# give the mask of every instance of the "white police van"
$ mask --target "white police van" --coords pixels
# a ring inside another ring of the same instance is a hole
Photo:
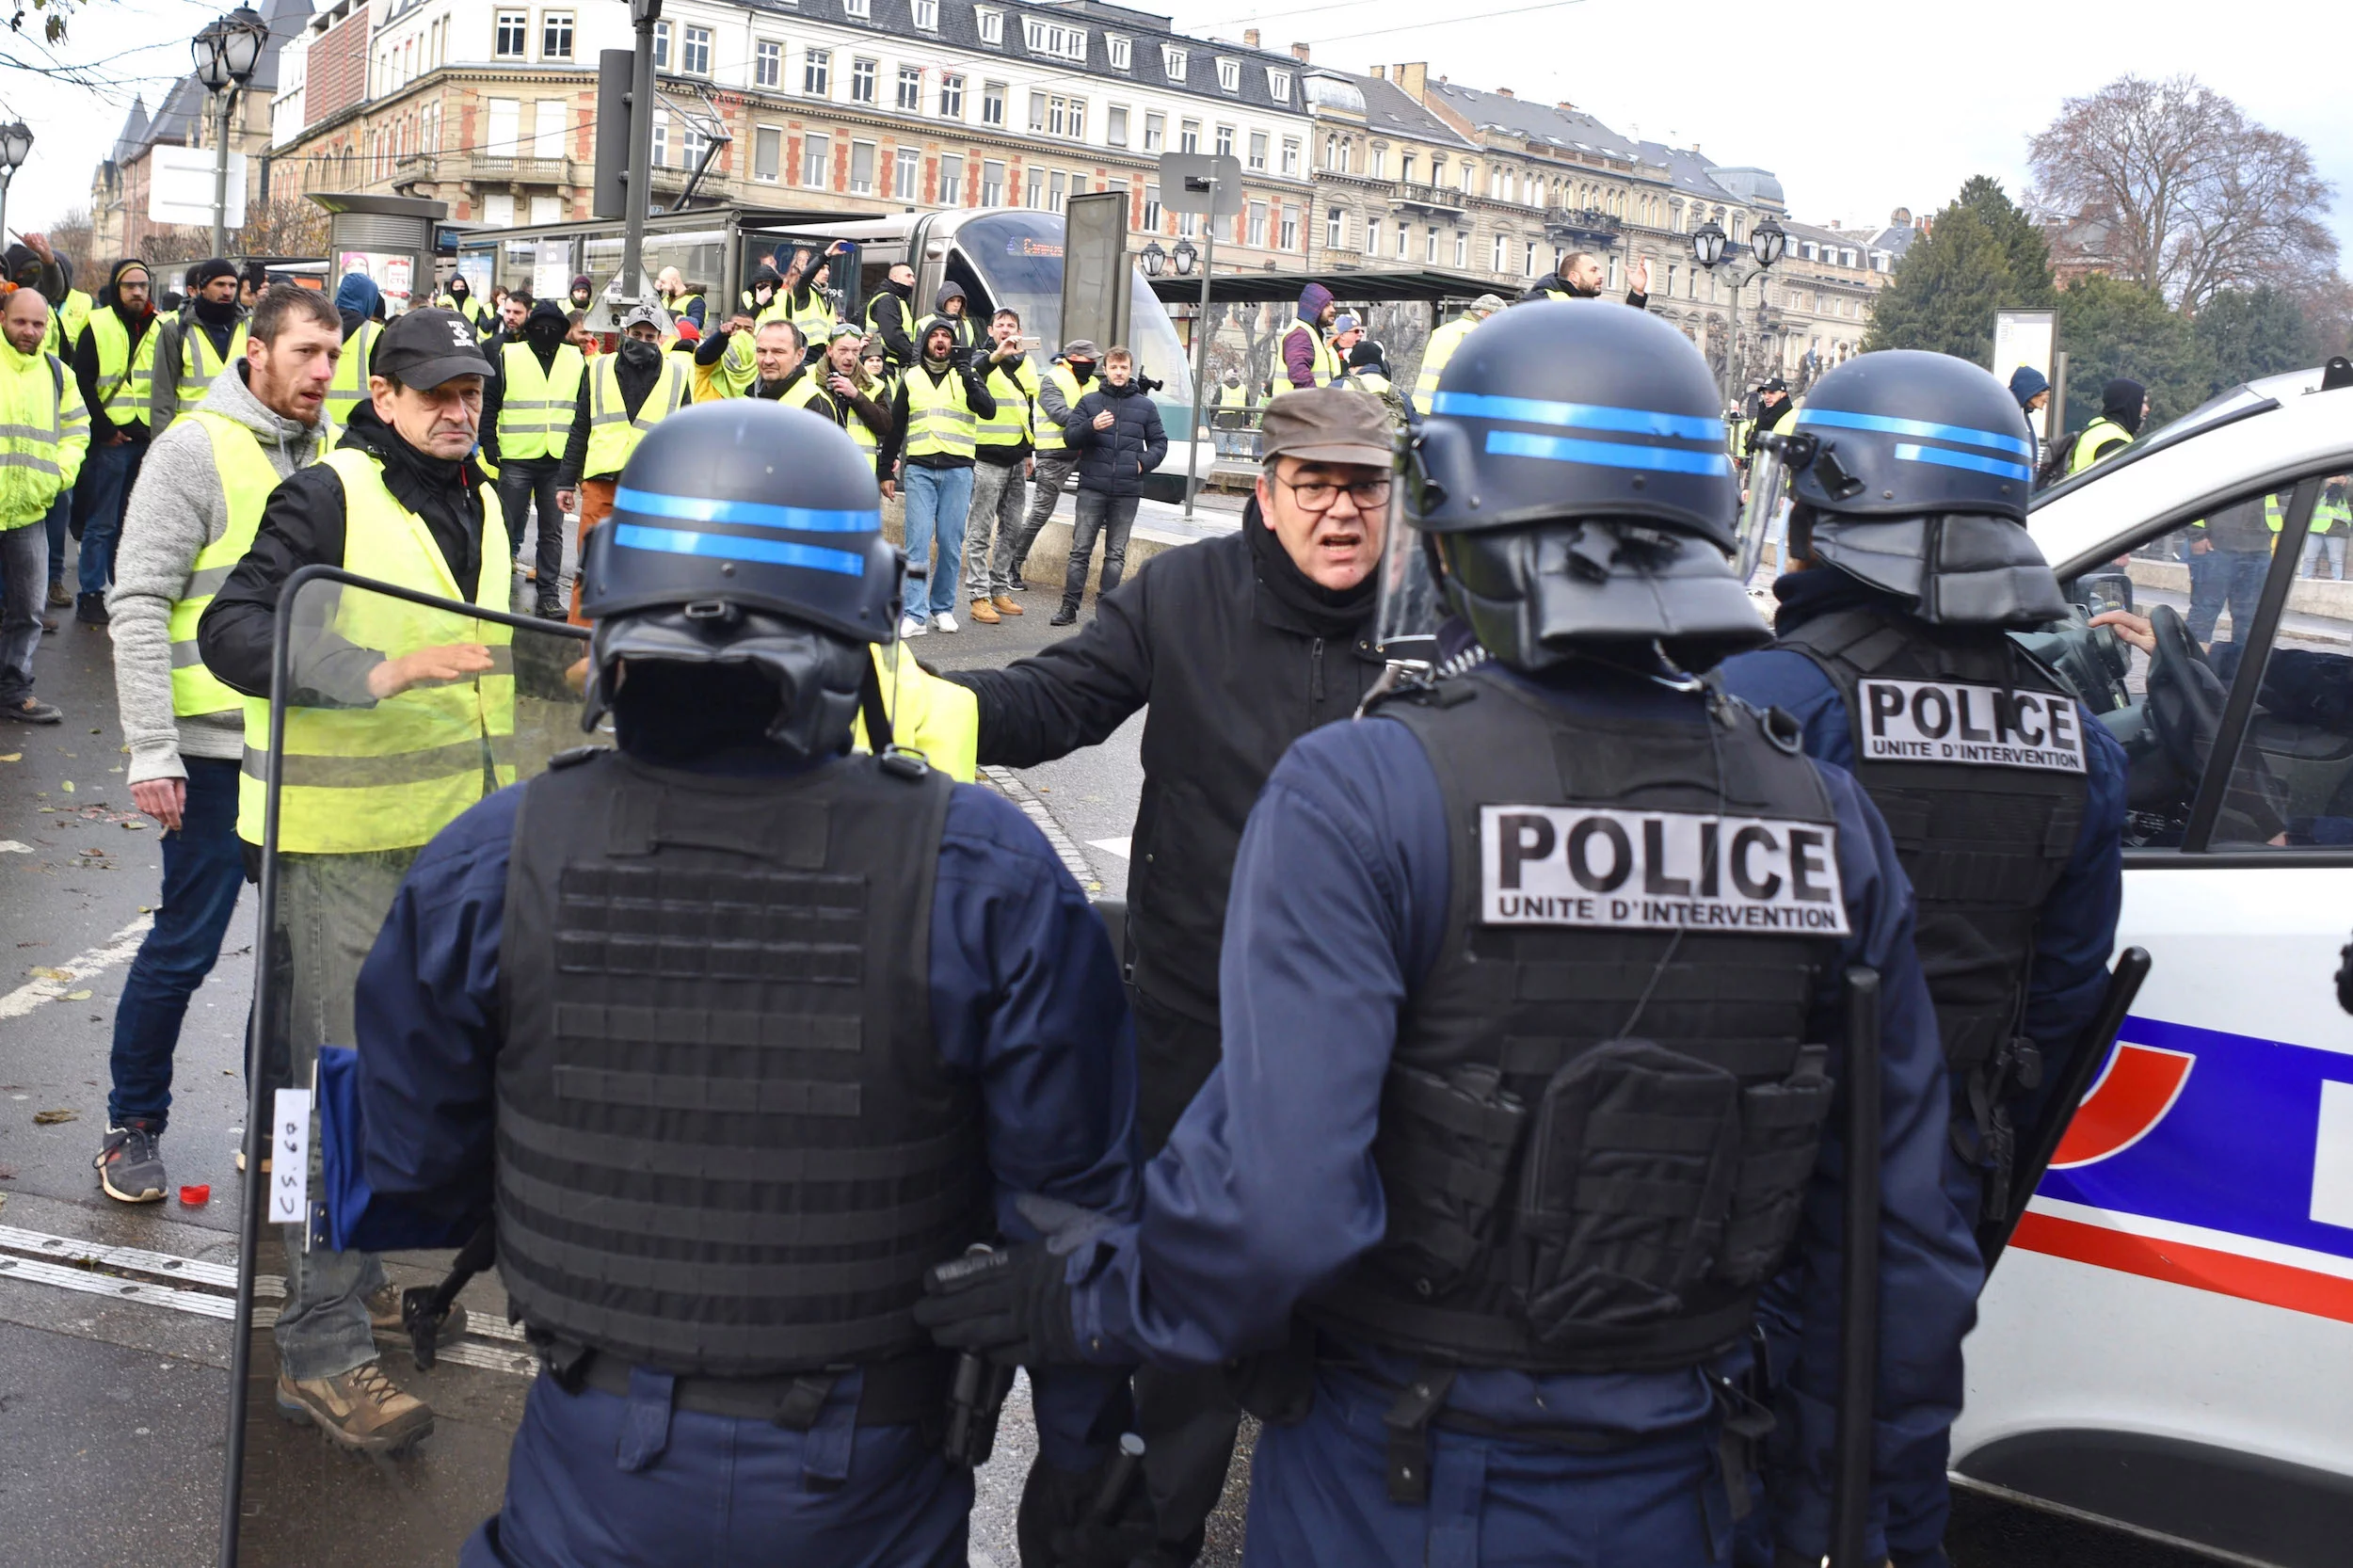
[[[2034,639],[2126,743],[2134,775],[2119,945],[2145,946],[2155,967],[1985,1290],[1951,1462],[1957,1480],[2201,1547],[2228,1560],[2292,1567],[2353,1562],[2353,1020],[2339,1007],[2334,976],[2353,916],[2353,583],[2304,575],[2310,558],[2344,572],[2344,537],[2353,454],[2353,370],[2339,362],[2236,389],[2037,500],[2029,528],[2076,600],[2094,612],[2130,600],[2148,620],[2137,646],[2083,624]]]

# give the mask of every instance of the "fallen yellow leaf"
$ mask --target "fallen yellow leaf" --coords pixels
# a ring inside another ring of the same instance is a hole
[[[33,1118],[36,1125],[55,1125],[78,1119],[78,1111],[68,1109],[52,1109],[37,1112]]]
[[[61,783],[61,788],[64,792],[72,793],[75,790],[75,786],[73,782],[70,780],[66,780]]]
[[[72,971],[44,967],[32,967],[28,972],[36,978],[58,982],[69,982],[76,978]]]
[[[89,989],[67,992],[65,1000],[89,1000],[93,994]]]
[[[22,760],[22,752],[0,755],[0,762],[16,762]]]

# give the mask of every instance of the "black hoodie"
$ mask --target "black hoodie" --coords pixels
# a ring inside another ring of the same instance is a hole
[[[912,334],[912,286],[887,280],[884,288],[869,300],[868,311],[875,330],[882,340],[887,360],[892,366],[904,366],[911,363],[918,356]]]
[[[2120,425],[2129,433],[2137,436],[2142,421],[2147,393],[2144,385],[2133,379],[2120,377],[2109,381],[2103,388],[2103,417]]]
[[[484,451],[494,465],[501,463],[496,435],[499,412],[504,401],[504,345],[518,342],[528,348],[537,360],[543,372],[551,371],[569,331],[568,314],[560,303],[552,298],[537,300],[528,312],[520,338],[497,339],[485,346],[499,373],[487,380],[482,423]],[[580,391],[587,391],[584,375]]]
[[[109,438],[119,432],[133,442],[143,443],[150,439],[150,427],[145,418],[119,426],[104,413],[95,335],[87,326],[72,350],[72,366],[91,421],[92,445],[112,444]],[[151,302],[135,312],[121,305],[116,284],[127,269],[136,268],[148,275],[152,292],[153,274],[139,259],[125,257],[110,262],[106,281],[95,297],[93,310],[113,310],[128,330],[131,359],[136,359],[146,334],[154,328],[158,318]]]

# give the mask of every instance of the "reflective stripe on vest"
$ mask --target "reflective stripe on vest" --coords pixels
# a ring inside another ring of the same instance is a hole
[[[2079,436],[2073,451],[2067,472],[2070,477],[2095,465],[2100,459],[2094,456],[2100,446],[2112,440],[2129,445],[2133,438],[2121,425],[2103,416],[2094,420]]]
[[[1046,411],[1041,401],[1040,415],[1034,422],[1034,445],[1039,454],[1059,453],[1066,450],[1067,442],[1062,425]],[[1075,411],[1078,403],[1083,394],[1080,383],[1065,362],[1055,362],[1048,370],[1048,376],[1062,392],[1065,408]]]
[[[510,630],[504,625],[415,604],[346,585],[338,591],[312,588],[321,606],[333,602],[324,629],[336,642],[394,657],[429,648],[470,643],[489,648],[491,671],[462,681],[411,688],[366,708],[290,708],[286,712],[278,847],[289,853],[350,854],[421,846],[492,790],[514,780],[515,691]],[[357,574],[445,599],[467,600],[424,521],[391,495],[376,457],[347,448],[323,459],[341,478],[345,508],[344,568]],[[271,704],[247,696],[237,833],[248,842],[262,841]],[[493,487],[485,482],[476,492],[483,511],[479,581],[472,603],[504,611],[511,599],[511,546]],[[292,677],[302,684],[305,654],[298,644],[292,652]],[[318,634],[296,619],[296,638]]]
[[[989,369],[983,384],[996,399],[996,412],[977,424],[977,441],[980,446],[1013,447],[1032,437],[1032,407],[1040,385],[1034,368],[1025,359],[1016,371],[1009,372],[1000,365]]]
[[[0,517],[37,522],[78,474],[81,457],[87,454],[89,420],[75,379],[60,359],[37,350],[30,356],[15,356],[11,348],[8,358],[17,360],[0,385]],[[78,441],[79,452],[70,458],[65,444],[69,439]]]
[[[1466,313],[1438,329],[1432,337],[1425,350],[1412,400],[1415,409],[1425,415],[1430,412],[1442,372],[1469,333],[1481,324],[1482,318]]]
[[[551,365],[543,370],[536,350],[526,343],[505,344],[501,355],[504,382],[497,429],[501,456],[513,459],[534,459],[560,454],[569,429],[586,363],[579,348],[568,343],[559,346]]]
[[[1275,396],[1305,389],[1298,388],[1289,380],[1289,357],[1286,350],[1293,333],[1305,332],[1311,348],[1312,365],[1311,372],[1313,387],[1326,387],[1342,370],[1336,354],[1320,329],[1304,320],[1295,319],[1285,333],[1277,353],[1277,369],[1272,392]]]
[[[354,406],[368,395],[368,380],[374,349],[384,328],[372,320],[367,320],[344,342],[326,395],[328,416],[338,426],[347,423]]]
[[[950,370],[936,382],[928,373],[919,370],[906,376],[905,388],[909,423],[905,453],[910,457],[939,455],[970,458],[975,455],[977,424],[960,376]]]
[[[129,331],[114,308],[95,311],[89,320],[98,360],[98,381],[104,411],[112,424],[146,426],[150,422],[149,402],[156,342],[160,334],[160,320],[152,316],[135,352],[132,347]]]
[[[822,348],[829,341],[837,320],[837,315],[827,296],[812,288],[808,294],[809,302],[807,306],[792,307],[788,295],[789,318],[798,333],[805,358],[811,345]]]
[[[184,324],[181,338],[181,365],[177,386],[180,409],[191,409],[200,403],[213,379],[231,362],[245,356],[248,327],[242,319],[235,325],[226,355],[216,354],[208,333],[193,320]]]
[[[589,377],[591,399],[587,452],[582,472],[585,477],[601,477],[618,473],[643,435],[681,405],[686,390],[685,356],[665,353],[662,357],[661,379],[648,391],[635,416],[629,415],[618,383],[618,353],[600,357]]]
[[[197,553],[180,597],[171,607],[168,617],[173,712],[183,718],[241,710],[244,698],[215,677],[201,662],[197,637],[201,615],[251,545],[266,501],[281,479],[251,430],[224,415],[200,409],[187,415],[203,427],[210,440],[227,522],[223,534]]]

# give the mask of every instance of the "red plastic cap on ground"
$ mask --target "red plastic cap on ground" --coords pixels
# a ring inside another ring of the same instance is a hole
[[[180,1187],[180,1199],[184,1205],[194,1206],[200,1206],[209,1202],[211,1189],[209,1184],[194,1184]]]

